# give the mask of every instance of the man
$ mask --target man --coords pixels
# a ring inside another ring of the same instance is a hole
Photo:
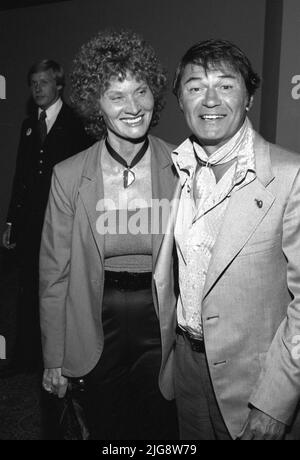
[[[18,315],[19,330],[17,340],[17,358],[21,367],[27,369],[33,369],[41,364],[41,352],[38,307],[38,264],[40,241],[45,209],[47,203],[53,166],[57,163],[86,148],[91,145],[91,141],[86,134],[81,122],[71,109],[63,102],[61,97],[65,82],[64,72],[59,64],[51,60],[44,60],[33,65],[30,69],[28,75],[28,82],[35,107],[34,113],[24,121],[22,126],[12,193],[7,219],[7,227],[3,236],[3,245],[8,249],[17,248],[18,257],[20,268],[20,285],[21,291]]]
[[[176,299],[171,290],[171,276],[172,238],[174,233],[177,249],[180,292],[177,303],[177,339],[175,351],[175,391],[182,439],[300,439],[299,399],[300,395],[300,182],[300,156],[268,143],[254,131],[247,115],[252,105],[255,91],[259,85],[259,77],[253,72],[250,62],[238,47],[224,40],[208,40],[200,43],[189,49],[179,64],[174,81],[174,90],[192,135],[174,151],[173,157],[180,179],[173,209],[174,218],[163,241],[155,272],[155,276],[162,317],[166,317],[164,327],[170,337],[173,332],[172,303]],[[172,361],[172,350],[168,350],[169,356],[169,366]]]

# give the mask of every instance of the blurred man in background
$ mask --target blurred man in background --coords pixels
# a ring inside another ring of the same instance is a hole
[[[28,72],[28,83],[34,105],[34,111],[22,124],[15,174],[10,204],[7,217],[7,223],[2,241],[5,248],[10,249],[16,248],[20,279],[20,291],[17,314],[18,318],[16,354],[15,358],[17,368],[21,370],[34,370],[40,367],[42,363],[38,300],[38,266],[40,242],[45,210],[49,192],[53,166],[58,163],[91,145],[92,141],[87,135],[81,122],[69,106],[62,99],[62,94],[65,84],[65,78],[63,69],[58,63],[52,60],[44,60],[33,65]]]

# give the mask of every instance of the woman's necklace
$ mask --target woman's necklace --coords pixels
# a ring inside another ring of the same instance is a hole
[[[131,169],[142,159],[146,152],[149,145],[149,141],[147,137],[144,143],[141,148],[138,152],[133,159],[129,165],[125,159],[118,154],[112,147],[109,143],[106,137],[105,143],[107,150],[114,160],[118,162],[126,168],[123,174],[123,184],[125,189],[129,187],[135,180],[135,173]]]

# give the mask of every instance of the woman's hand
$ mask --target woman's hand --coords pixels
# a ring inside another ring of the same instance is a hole
[[[62,376],[61,369],[62,368],[49,368],[51,369],[46,369],[44,370],[43,379],[43,385],[44,389],[48,392],[56,395],[60,398],[64,397],[66,393],[68,385],[68,380],[66,377]]]

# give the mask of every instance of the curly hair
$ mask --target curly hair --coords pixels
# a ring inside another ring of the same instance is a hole
[[[185,67],[189,64],[194,64],[202,66],[206,71],[210,68],[218,68],[224,64],[228,65],[243,77],[249,98],[254,95],[254,94],[260,85],[260,77],[255,73],[249,60],[242,50],[232,43],[226,40],[214,39],[210,39],[193,45],[185,54],[181,60],[176,70],[173,85],[173,93],[180,99],[180,86],[181,80]]]
[[[72,105],[83,118],[88,132],[99,140],[106,135],[107,129],[99,109],[99,99],[108,88],[113,77],[122,82],[129,73],[138,80],[146,82],[151,90],[154,98],[154,109],[150,127],[155,126],[159,119],[160,113],[164,105],[164,92],[167,80],[166,74],[159,61],[154,49],[140,36],[128,30],[116,31],[112,29],[100,32],[92,39],[81,47],[78,53],[75,57],[71,74],[71,92],[70,97]]]

